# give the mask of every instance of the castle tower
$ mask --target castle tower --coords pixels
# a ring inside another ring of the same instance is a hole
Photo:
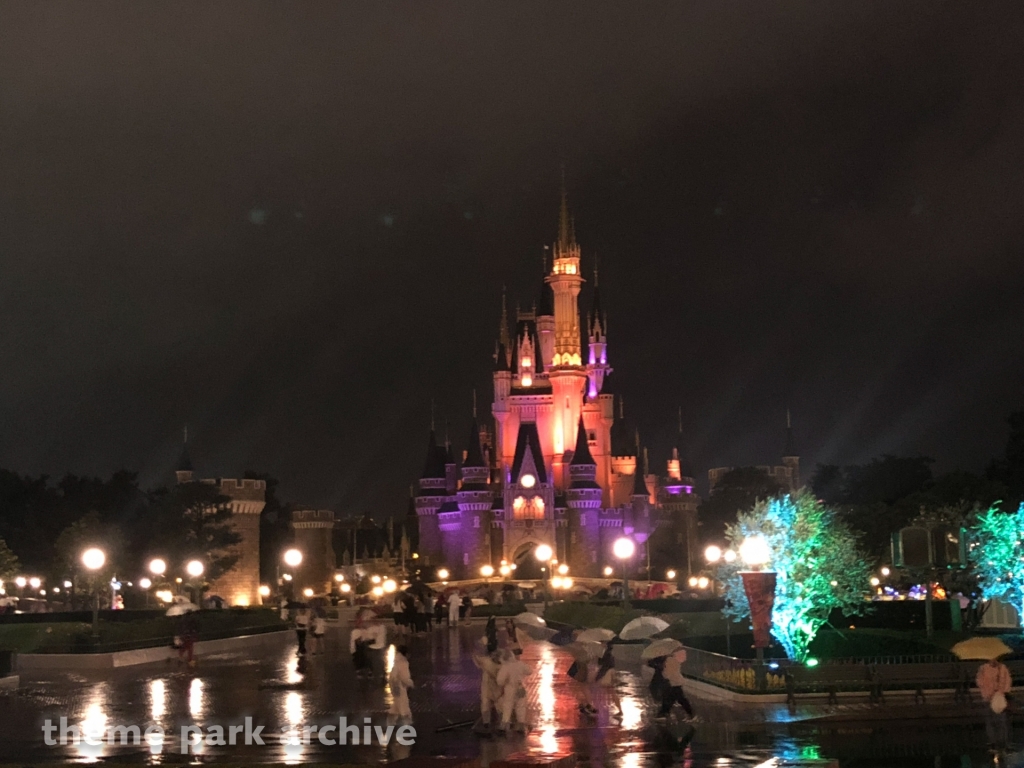
[[[554,480],[559,490],[564,490],[566,479],[562,471],[562,456],[575,442],[587,376],[580,353],[581,337],[579,322],[578,295],[584,281],[580,274],[580,250],[569,218],[566,195],[563,186],[558,239],[554,246],[554,256],[551,273],[545,278],[553,293],[555,330],[554,353],[550,362],[549,377],[552,389],[553,468]]]
[[[541,285],[539,298],[536,311],[536,325],[540,349],[539,356],[541,369],[545,370],[552,365],[555,352],[555,331],[554,302],[552,289],[546,280],[547,272],[546,259],[545,257],[543,270],[545,278]]]
[[[581,576],[596,576],[600,546],[600,511],[602,499],[602,489],[596,481],[597,465],[590,451],[587,431],[581,418],[577,431],[576,447],[569,465],[570,484],[566,494],[566,503],[569,510],[568,521],[568,552],[571,572]]]
[[[437,514],[446,497],[446,452],[436,442],[435,431],[431,429],[428,444],[428,449],[425,464],[418,483],[419,491],[415,501],[416,512],[418,520],[418,533],[420,553],[428,565],[440,565],[442,550],[442,544]],[[359,553],[353,553],[354,558]]]
[[[303,561],[293,575],[293,581],[296,597],[300,598],[306,588],[312,588],[315,594],[327,594],[331,592],[333,575],[337,565],[333,543],[334,514],[329,510],[297,509],[292,511],[291,525],[293,532],[295,546],[303,555]]]
[[[786,420],[786,438],[784,452],[782,459],[783,465],[789,470],[790,478],[790,490],[795,491],[801,487],[800,478],[800,458],[797,454],[793,432],[791,424],[791,417],[789,409],[787,409]]]
[[[620,394],[618,404],[618,415],[611,427],[610,435],[611,449],[611,477],[608,489],[608,497],[605,501],[605,508],[620,507],[628,503],[634,483],[634,477],[638,464],[636,452],[635,432],[631,430],[625,418],[623,399]]]
[[[191,462],[188,450],[188,432],[187,426],[183,428],[183,445],[175,473],[177,484],[192,482],[193,478],[193,466]]]
[[[588,388],[588,399],[596,399],[602,390],[605,377],[612,371],[607,362],[607,346],[606,329],[607,321],[601,307],[598,283],[598,274],[596,266],[594,272],[594,282],[592,306],[588,316],[588,362],[587,367],[589,383]]]
[[[233,567],[210,585],[208,594],[221,596],[232,606],[251,606],[260,605],[262,601],[259,591],[260,583],[260,516],[266,504],[266,485],[263,479],[227,479],[203,481],[218,484],[220,495],[228,497],[232,514],[230,520],[231,527],[240,537],[240,542],[234,550],[238,557]]]
[[[491,548],[490,538],[493,496],[488,482],[490,471],[483,457],[480,442],[480,432],[474,408],[467,453],[462,471],[463,482],[457,494],[458,507],[461,514],[462,562],[451,564],[457,572],[461,572],[463,578],[474,578],[480,574],[480,568],[486,564],[490,564]]]

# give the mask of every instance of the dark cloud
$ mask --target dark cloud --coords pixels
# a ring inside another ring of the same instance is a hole
[[[861,461],[878,452],[926,452],[946,466],[978,467],[1001,447],[1003,415],[1021,404],[1023,143],[1021,8],[940,3],[644,4],[504,4],[9,4],[0,10],[0,464],[23,471],[104,473],[126,465],[153,482],[168,476],[182,423],[190,423],[198,468],[224,476],[257,467],[281,476],[286,496],[356,511],[395,512],[421,463],[431,398],[463,436],[473,387],[486,392],[501,285],[526,304],[536,293],[542,244],[554,237],[559,167],[564,162],[585,260],[600,256],[615,382],[659,459],[672,441],[679,404],[695,466],[774,460],[788,403],[807,460]]]

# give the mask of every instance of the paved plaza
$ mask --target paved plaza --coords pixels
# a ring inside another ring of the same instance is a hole
[[[473,644],[480,641],[482,625],[443,630],[408,639],[415,687],[410,696],[417,737],[414,746],[323,746],[315,738],[307,745],[296,735],[303,726],[336,723],[341,715],[349,722],[386,725],[391,693],[381,683],[356,677],[347,650],[348,627],[331,627],[324,654],[310,657],[300,670],[290,634],[253,657],[241,652],[204,656],[193,670],[174,662],[95,672],[34,672],[22,678],[20,690],[0,695],[0,763],[70,760],[82,761],[187,762],[198,758],[180,754],[181,726],[233,725],[248,717],[274,739],[265,745],[198,746],[199,761],[374,764],[411,755],[480,756],[482,765],[516,752],[575,753],[583,765],[654,766],[773,768],[800,761],[838,757],[842,766],[903,767],[992,765],[980,747],[984,741],[978,726],[950,707],[891,706],[882,710],[858,703],[837,707],[805,706],[792,715],[783,708],[729,707],[717,702],[692,699],[704,722],[695,725],[655,723],[653,707],[637,669],[625,664],[617,671],[624,713],[621,723],[610,718],[606,703],[598,699],[599,716],[593,721],[578,714],[573,688],[565,672],[572,660],[564,651],[547,644],[529,645],[523,659],[534,669],[528,681],[529,719],[534,727],[528,735],[482,738],[463,725],[479,715],[479,674],[470,657]],[[160,726],[167,735],[162,744],[45,746],[41,724],[48,718],[56,724],[60,718],[96,731],[112,725]],[[281,743],[281,733],[292,734],[291,743]]]

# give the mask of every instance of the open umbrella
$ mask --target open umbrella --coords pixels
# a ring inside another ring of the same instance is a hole
[[[578,640],[564,647],[577,661],[590,661],[600,659],[604,652],[604,644],[596,641],[580,641]]]
[[[606,643],[614,639],[615,633],[609,629],[601,628],[591,628],[582,631],[576,638],[577,641],[586,642]]]
[[[951,651],[962,660],[983,660],[988,661],[1013,652],[999,637],[974,637],[954,645]]]
[[[670,638],[665,638],[655,641],[645,648],[641,654],[641,660],[648,660],[660,657],[668,656],[683,647],[682,643],[677,640]]]
[[[357,614],[357,619],[363,621],[374,619],[378,616],[373,609],[364,607],[359,610]]]
[[[523,627],[529,626],[538,627],[547,627],[545,620],[540,616],[534,613],[527,611],[516,616],[514,620],[516,625]]]
[[[619,637],[623,640],[628,640],[645,639],[650,637],[663,631],[669,627],[669,623],[657,617],[649,616],[643,616],[627,623],[619,633]]]
[[[556,634],[556,630],[549,628],[530,625],[516,625],[516,632],[517,640],[520,646],[524,646],[536,641],[550,641],[552,637]]]
[[[167,616],[178,616],[199,610],[199,606],[189,602],[187,603],[176,603],[169,608],[166,613]]]

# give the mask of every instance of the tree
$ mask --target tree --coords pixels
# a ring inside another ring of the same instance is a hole
[[[855,615],[863,610],[870,577],[870,567],[861,555],[858,538],[831,508],[818,501],[811,493],[802,492],[759,502],[749,511],[741,513],[736,523],[728,525],[726,537],[736,551],[747,537],[759,536],[767,543],[770,554],[769,568],[777,573],[776,598],[772,618],[772,634],[784,648],[789,658],[799,661],[806,660],[810,644],[833,610],[840,609],[847,615]],[[725,583],[726,606],[724,613],[735,620],[748,617],[750,613],[740,574],[743,566],[738,560],[734,563],[721,565],[718,576]]]
[[[0,582],[8,582],[16,576],[20,569],[20,564],[17,557],[2,538],[0,538]]]
[[[216,485],[199,482],[180,484],[158,495],[154,500],[152,529],[159,537],[161,550],[171,561],[182,565],[192,559],[199,559],[204,565],[203,579],[205,583],[212,582],[232,568],[239,556],[234,549],[242,540],[232,525],[232,513],[228,497],[221,495]]]
[[[980,590],[984,599],[1002,599],[1012,604],[1024,613],[1024,503],[1013,512],[1004,512],[993,506],[976,517],[969,530],[969,540],[968,557],[975,570]]]
[[[98,512],[94,511],[83,516],[65,528],[57,537],[54,543],[55,558],[52,573],[55,581],[72,578],[74,585],[74,597],[104,595],[110,590],[108,586],[122,560],[120,543],[121,537],[115,528],[103,524]],[[96,571],[88,571],[81,562],[83,552],[93,547],[104,551],[105,559],[104,566]]]
[[[752,507],[759,501],[776,497],[784,491],[783,487],[762,469],[755,467],[739,467],[726,472],[715,485],[708,498],[699,506],[698,515],[703,530],[701,538],[706,541],[720,541],[723,537],[726,526],[735,519],[738,512]]]

